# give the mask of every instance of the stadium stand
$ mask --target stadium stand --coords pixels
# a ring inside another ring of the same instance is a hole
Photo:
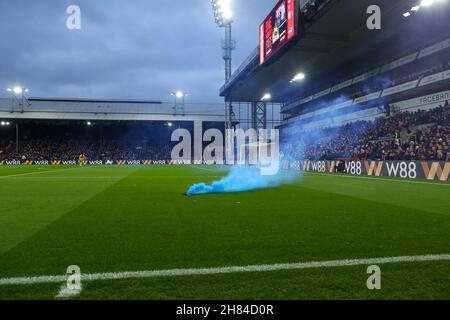
[[[16,150],[15,133],[12,127],[7,131],[3,128],[5,136],[0,142],[0,160],[27,162],[27,160],[38,161],[44,160],[75,161],[82,153],[91,161],[101,160],[102,162],[123,160],[127,161],[136,160],[150,160],[154,161],[165,160],[170,160],[172,147],[171,136],[174,128],[168,127],[167,122],[145,122],[113,121],[104,123],[100,122],[88,127],[84,121],[62,121],[44,120],[42,121],[25,121],[20,124],[21,129],[18,152]],[[175,124],[176,128],[183,128],[193,131],[193,122],[180,122]],[[203,128],[218,127],[215,123],[205,122]]]
[[[450,109],[448,101],[444,105],[430,110],[420,110],[412,112],[407,111],[399,113],[390,117],[381,117],[373,121],[356,121],[340,127],[313,130],[285,137],[282,145],[284,155],[299,160],[306,159],[319,160],[343,158],[353,158],[377,160],[433,160],[448,161],[450,157]]]
[[[306,159],[315,160],[331,160],[339,158],[353,158],[377,160],[433,160],[448,161],[450,157],[450,108],[448,102],[434,109],[400,112],[390,117],[382,116],[373,121],[355,121],[342,126],[311,130],[298,133],[294,124],[289,134],[283,135],[282,151],[286,156],[298,160]],[[170,153],[173,145],[170,141],[170,132],[164,122],[151,122],[140,124],[132,122],[117,122],[90,128],[81,122],[45,122],[23,123],[19,152],[16,151],[14,138],[12,134],[0,142],[0,160],[21,161],[58,160],[67,161],[76,160],[82,152],[90,160],[113,161],[124,160],[128,161],[149,159],[154,161],[163,160],[170,160]],[[181,125],[191,130],[189,123]],[[216,126],[211,123],[209,127]]]

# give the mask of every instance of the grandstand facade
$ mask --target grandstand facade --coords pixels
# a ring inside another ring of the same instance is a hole
[[[20,100],[8,98],[2,98],[0,101],[0,118],[5,119],[36,119],[108,121],[112,120],[129,121],[191,121],[200,120],[218,122],[223,122],[223,105],[211,103],[191,103],[133,100],[78,99],[32,98],[25,100]]]
[[[347,2],[330,0],[326,1],[299,1],[299,27],[297,37],[267,62],[261,63],[259,58],[260,48],[255,49],[219,92],[229,101],[246,101],[253,104],[261,104],[262,94],[271,93],[271,102],[280,104],[282,121],[280,127],[284,154],[296,160],[333,160],[340,159],[383,160],[428,160],[448,161],[450,156],[449,148],[450,52],[450,27],[447,17],[450,8],[446,5],[424,8],[407,18],[404,14],[418,1],[378,1],[382,16],[381,30],[370,30],[365,23],[368,17],[367,10],[372,1]],[[293,77],[300,72],[306,77],[303,81],[293,81]]]
[[[45,98],[13,99],[0,99],[0,116],[2,120],[0,128],[0,165],[37,164],[77,164],[79,155],[84,153],[90,164],[113,164],[166,163],[170,161],[172,148],[171,135],[174,129],[183,128],[193,132],[194,122],[201,121],[204,129],[213,128],[224,129],[223,104],[185,104],[156,101],[104,100],[80,99],[49,99]]]

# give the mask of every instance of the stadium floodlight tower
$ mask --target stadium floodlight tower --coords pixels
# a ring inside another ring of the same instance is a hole
[[[224,28],[225,32],[225,37],[222,43],[223,55],[223,59],[225,62],[225,84],[230,80],[232,72],[232,52],[235,48],[235,43],[232,39],[232,33],[233,13],[231,9],[231,0],[211,0],[213,10],[216,24],[221,28]],[[225,96],[225,128],[226,130],[225,147],[226,158],[231,164],[235,161],[231,159],[233,148],[233,137],[231,134],[231,129],[233,129],[233,120],[234,114],[232,104]]]
[[[232,71],[232,52],[235,48],[235,43],[232,39],[232,33],[233,13],[231,9],[231,0],[211,0],[211,2],[213,9],[215,20],[218,26],[225,29],[225,38],[222,44],[223,54],[223,58],[225,62],[225,82],[228,82],[231,77]],[[232,105],[230,101],[225,101],[225,125],[226,129],[232,129],[233,123],[233,114]]]
[[[15,107],[18,106],[20,107],[20,112],[23,113],[24,111],[24,106],[26,102],[27,106],[31,106],[31,105],[27,98],[25,94],[29,92],[29,90],[25,88],[23,88],[19,86],[16,86],[12,88],[7,88],[7,91],[11,93],[11,113],[15,112]]]
[[[182,91],[178,90],[179,91],[171,92],[171,96],[175,97],[174,98],[174,106],[173,108],[174,112],[174,116],[176,116],[178,112],[178,108],[180,108],[183,116],[185,116],[185,100],[189,95],[186,93]]]

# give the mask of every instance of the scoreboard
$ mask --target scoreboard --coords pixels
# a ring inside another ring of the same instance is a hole
[[[266,62],[269,58],[283,47],[297,34],[298,16],[298,12],[297,8],[298,4],[298,0],[280,0],[272,11],[260,26],[260,64]]]

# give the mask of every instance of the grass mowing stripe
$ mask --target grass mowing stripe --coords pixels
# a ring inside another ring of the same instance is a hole
[[[450,186],[450,183],[443,181],[430,182],[422,181],[405,180],[401,180],[394,178],[384,178],[368,176],[345,175],[339,174],[333,174],[313,172],[308,172],[309,177],[310,176],[327,176],[347,178],[364,179],[370,179],[374,181],[386,181],[402,183],[420,184],[435,185]]]
[[[306,262],[265,265],[241,266],[237,266],[210,268],[174,269],[164,270],[153,270],[129,272],[100,273],[90,274],[81,274],[81,281],[111,280],[119,279],[142,278],[167,277],[174,276],[203,275],[208,275],[234,273],[275,271],[320,268],[340,267],[379,264],[396,263],[426,262],[435,261],[450,261],[450,254],[443,254],[439,255],[406,256],[362,259],[354,259],[326,261]],[[67,281],[67,276],[63,275],[56,275],[54,276],[43,276],[0,279],[0,286],[13,285],[47,283],[57,283]]]
[[[126,177],[128,175],[118,175],[116,179],[102,180],[102,183],[90,184],[86,181],[73,185],[66,182],[65,178],[68,175],[63,175],[62,179],[58,180],[58,184],[45,184],[42,174],[32,178],[31,180],[29,175],[27,180],[21,180],[26,177],[12,177],[0,186],[0,202],[5,202],[1,210],[0,208],[0,256],[13,249],[51,224],[60,219],[66,214],[72,211],[87,201]],[[85,169],[80,167],[68,168],[41,172],[33,172],[27,174],[45,173],[49,172],[56,173]],[[48,190],[52,189],[53,196],[51,204],[48,203]],[[76,174],[82,171],[75,171]],[[4,176],[5,179],[10,176]],[[45,210],[41,209],[43,206]]]

